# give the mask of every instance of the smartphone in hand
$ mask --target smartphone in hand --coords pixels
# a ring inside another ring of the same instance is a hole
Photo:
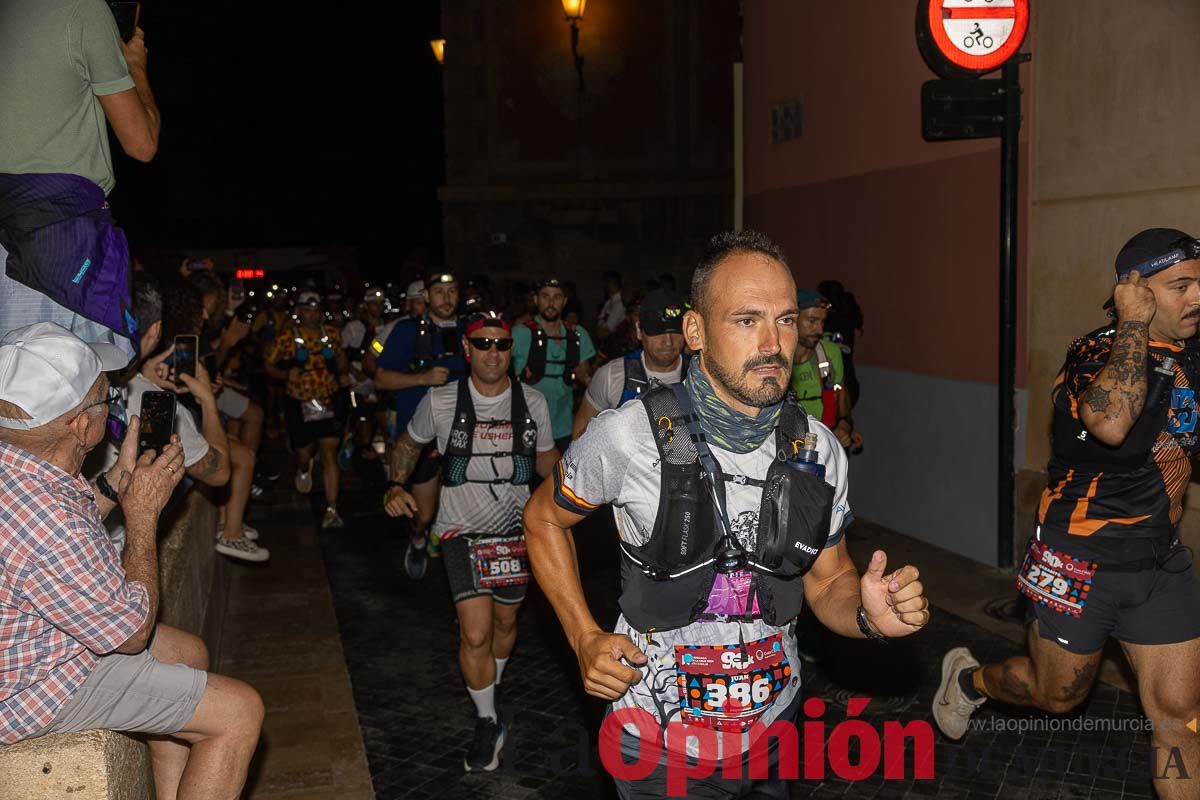
[[[140,421],[138,441],[138,452],[139,458],[146,450],[153,449],[159,455],[169,442],[175,426],[176,404],[176,395],[169,391],[147,391],[142,394],[139,417]]]
[[[133,38],[140,16],[140,2],[126,2],[110,0],[109,7],[116,20],[120,37],[124,42],[128,42]]]
[[[179,335],[174,338],[174,351],[172,355],[176,383],[182,385],[180,376],[185,374],[195,378],[197,373],[197,367],[198,335]]]

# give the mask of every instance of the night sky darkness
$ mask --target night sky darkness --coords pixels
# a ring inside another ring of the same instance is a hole
[[[298,3],[185,0],[143,0],[142,17],[149,54],[149,78],[164,120],[158,155],[148,166],[127,158],[113,140],[117,185],[110,198],[118,221],[127,231],[134,253],[182,248],[248,248],[303,245],[355,248],[367,275],[395,265],[422,245],[440,254],[440,212],[436,193],[443,176],[441,73],[427,42],[440,34],[439,1]]]

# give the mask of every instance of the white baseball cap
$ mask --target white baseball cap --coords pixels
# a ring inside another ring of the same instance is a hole
[[[7,332],[0,341],[0,399],[16,405],[29,415],[30,419],[13,419],[0,417],[0,428],[27,429],[40,427],[62,416],[82,403],[101,372],[124,369],[130,358],[116,345],[105,343],[88,344],[56,323],[40,322]]]
[[[416,299],[421,298],[425,287],[424,282],[420,280],[417,280],[412,282],[407,286],[405,294],[405,299]]]

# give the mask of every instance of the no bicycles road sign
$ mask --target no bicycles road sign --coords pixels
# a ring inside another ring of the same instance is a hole
[[[1029,0],[919,0],[917,15],[918,41],[923,54],[935,72],[948,79],[974,77],[997,70],[1017,52],[1023,41],[1029,26]]]

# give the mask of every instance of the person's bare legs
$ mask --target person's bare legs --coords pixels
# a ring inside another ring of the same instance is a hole
[[[264,408],[256,402],[251,401],[240,421],[239,438],[253,453],[257,453],[260,445],[263,432],[264,420]]]
[[[147,736],[157,800],[174,800],[190,753],[190,748],[187,743],[168,736]],[[203,641],[198,637],[178,629],[157,623],[151,654],[158,662],[166,664],[184,664],[195,669],[207,671],[209,664],[209,654]]]
[[[492,618],[492,636],[491,653],[494,660],[504,660],[509,657],[514,647],[516,636],[516,620],[520,607],[520,603],[506,604],[493,601]]]
[[[1162,645],[1141,645],[1122,642],[1122,647],[1136,674],[1139,695],[1145,715],[1153,724],[1151,740],[1154,756],[1151,766],[1155,779],[1153,783],[1159,798],[1172,800],[1195,797],[1200,766],[1200,737],[1184,726],[1200,715],[1200,638],[1181,643]]]
[[[337,453],[340,439],[326,437],[318,440],[317,444],[322,466],[323,485],[327,506],[336,507],[339,488],[339,468],[337,464]]]
[[[440,485],[439,475],[435,475],[435,477],[423,483],[412,485],[411,492],[418,505],[418,510],[411,522],[411,538],[413,542],[420,542],[424,540],[426,532],[435,518],[439,499]]]
[[[243,521],[250,494],[254,474],[255,454],[247,445],[235,439],[229,439],[230,448],[231,476],[229,482],[229,498],[223,508],[225,525],[222,538],[230,540],[243,538]]]
[[[313,460],[314,458],[314,444],[310,443],[295,450],[295,456],[297,464],[297,471],[300,472],[306,471],[311,473],[314,466]]]
[[[481,595],[457,602],[455,606],[460,625],[460,649],[459,653],[460,667],[468,688],[479,691],[495,683],[495,663],[493,657],[493,598],[489,595]]]
[[[248,767],[258,742],[264,715],[263,703],[257,692],[246,683],[210,672],[205,691],[193,716],[175,736],[191,743],[191,751],[179,785],[177,800],[234,800],[239,797],[246,780]]]
[[[1066,713],[1084,701],[1094,684],[1101,656],[1101,650],[1085,655],[1074,654],[1039,635],[1039,624],[1035,620],[1028,628],[1027,638],[1029,655],[1015,656],[999,663],[983,665],[981,669],[986,694],[989,698],[1014,705],[1033,706],[1054,713]]]

